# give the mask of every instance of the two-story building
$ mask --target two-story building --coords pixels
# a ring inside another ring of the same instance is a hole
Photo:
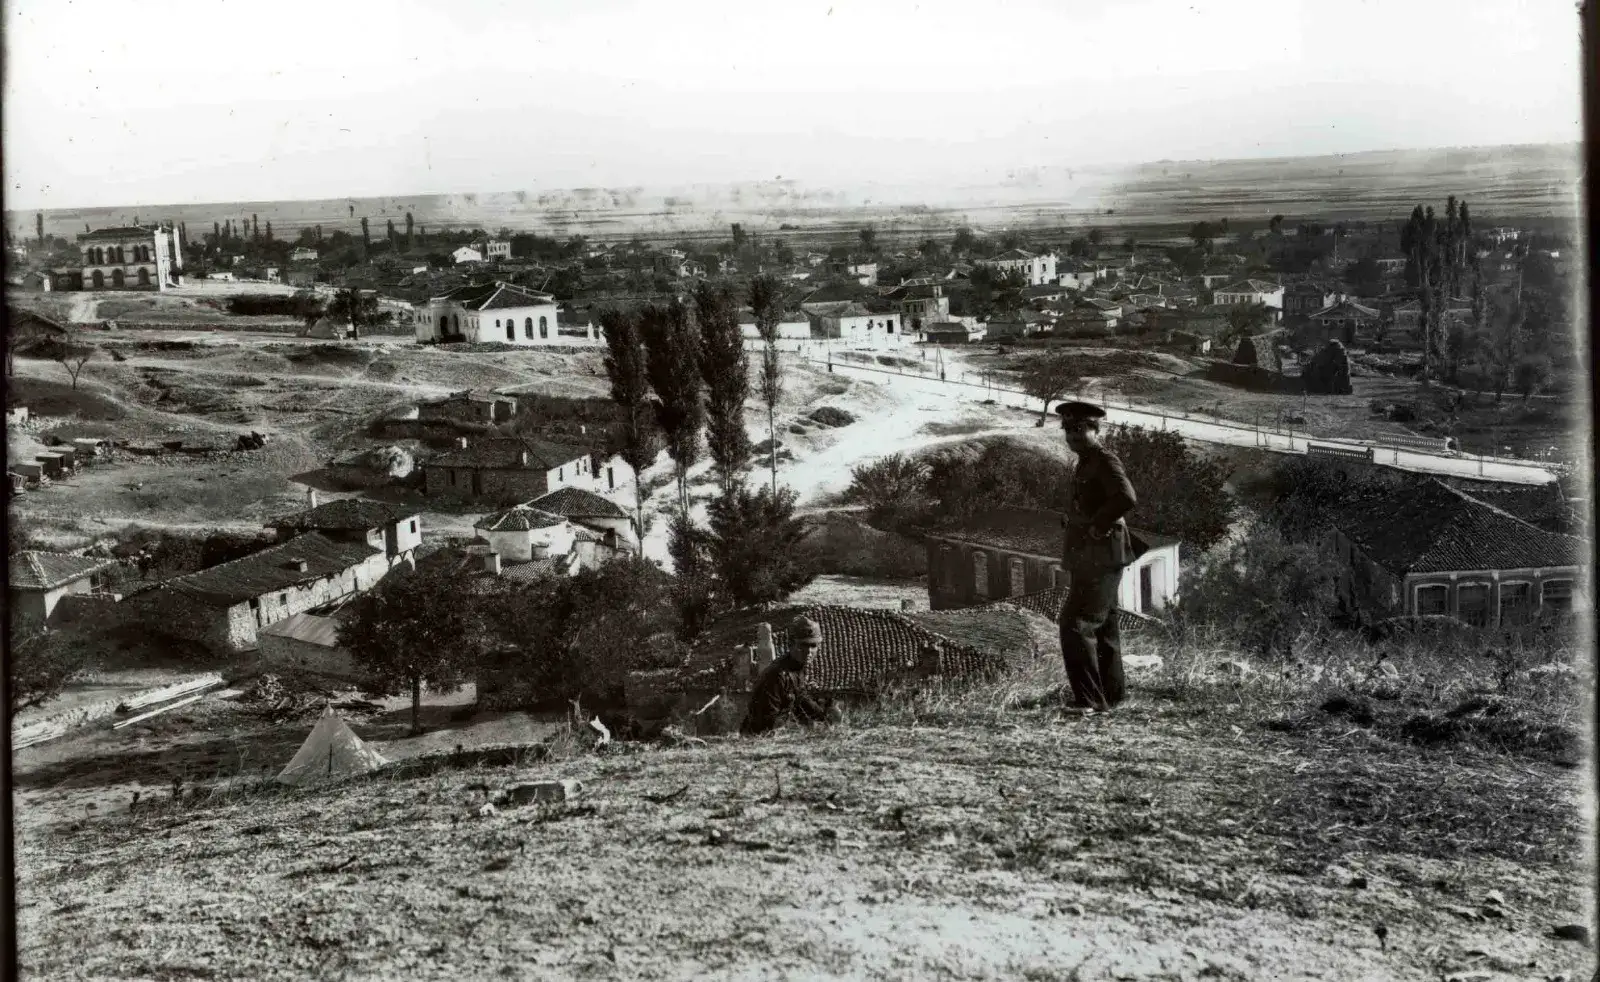
[[[1010,249],[992,258],[978,261],[977,265],[983,265],[1002,272],[1016,272],[1021,274],[1027,286],[1039,286],[1058,282],[1057,257],[1054,253],[1036,254],[1020,249]]]
[[[1283,310],[1285,290],[1282,285],[1256,279],[1246,279],[1217,289],[1214,294],[1214,303],[1221,305],[1242,305],[1260,304],[1275,310],[1275,317],[1280,316]]]
[[[945,295],[943,286],[939,283],[919,282],[904,285],[889,293],[885,298],[895,304],[900,315],[900,323],[912,333],[918,333],[923,325],[950,321],[950,297]]]
[[[1583,538],[1548,531],[1437,480],[1431,479],[1387,493],[1345,502],[1334,511],[1322,548],[1340,563],[1339,597],[1351,608],[1369,619],[1403,615],[1445,615],[1479,627],[1513,627],[1543,616],[1566,616],[1583,605],[1582,572],[1589,551]]]
[[[542,496],[560,487],[593,487],[596,481],[590,451],[536,440],[517,438],[495,438],[471,441],[462,436],[456,448],[437,455],[423,464],[425,492],[431,497],[491,504],[511,504]]]
[[[501,281],[463,286],[419,305],[412,314],[418,343],[451,342],[492,342],[532,346],[564,343],[557,331],[558,307],[554,296]],[[570,343],[589,343],[573,339]]]
[[[1319,340],[1323,342],[1337,340],[1346,345],[1354,344],[1358,338],[1365,340],[1375,335],[1381,322],[1381,316],[1378,310],[1350,300],[1340,300],[1314,313],[1306,321],[1316,329]]]
[[[1317,312],[1332,306],[1345,298],[1343,294],[1325,285],[1314,282],[1302,282],[1284,287],[1282,314],[1286,323],[1297,324]]]
[[[491,261],[498,260],[507,261],[511,260],[511,244],[509,240],[492,239],[486,242],[482,248],[483,257]]]
[[[83,257],[81,272],[82,288],[96,290],[163,290],[181,285],[183,243],[180,231],[168,223],[154,225],[140,225],[106,228],[79,234],[77,238]]]
[[[969,520],[950,523],[927,534],[930,608],[936,610],[968,607],[1070,585],[1070,576],[1062,566],[1065,538],[1064,515],[1053,511],[1023,508],[999,508],[975,516]],[[1124,572],[1118,595],[1118,606],[1138,614],[1152,615],[1173,602],[1179,587],[1178,541],[1143,530],[1131,530],[1148,548]]]

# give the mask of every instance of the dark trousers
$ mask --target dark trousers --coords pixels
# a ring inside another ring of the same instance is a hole
[[[1068,593],[1059,615],[1059,629],[1064,664],[1076,703],[1088,706],[1115,705],[1124,699],[1125,682],[1121,656],[1117,596],[1122,576],[1122,569],[1091,568],[1071,571]]]

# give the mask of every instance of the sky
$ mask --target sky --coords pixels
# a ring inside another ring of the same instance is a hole
[[[785,178],[820,187],[983,181],[1017,168],[1327,154],[1367,150],[1579,141],[1582,134],[1577,5],[1563,0],[1041,0],[831,0],[630,2],[626,0],[276,0],[267,4],[234,0],[12,0],[5,5],[4,170],[8,210],[618,186],[662,187]]]

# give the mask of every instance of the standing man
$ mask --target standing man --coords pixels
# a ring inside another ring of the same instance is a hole
[[[802,616],[790,628],[789,644],[786,653],[766,667],[753,686],[741,732],[747,736],[768,732],[791,718],[806,725],[827,720],[830,708],[828,701],[815,695],[802,678],[811,657],[821,645],[821,627],[812,619]]]
[[[1124,699],[1124,675],[1120,649],[1117,598],[1124,568],[1148,547],[1130,535],[1123,517],[1135,507],[1137,497],[1119,459],[1102,445],[1098,429],[1106,411],[1090,403],[1073,401],[1057,406],[1067,444],[1077,458],[1068,513],[1064,519],[1063,566],[1069,577],[1069,590],[1058,618],[1064,662],[1077,711],[1104,712]]]

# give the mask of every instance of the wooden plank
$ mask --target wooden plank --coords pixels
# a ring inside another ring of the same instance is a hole
[[[204,692],[173,703],[147,712],[113,724],[113,730],[120,729],[180,707],[196,702],[206,697]]]
[[[132,710],[166,701],[223,682],[220,674],[213,673],[160,688],[139,693],[121,703],[121,708]]]

